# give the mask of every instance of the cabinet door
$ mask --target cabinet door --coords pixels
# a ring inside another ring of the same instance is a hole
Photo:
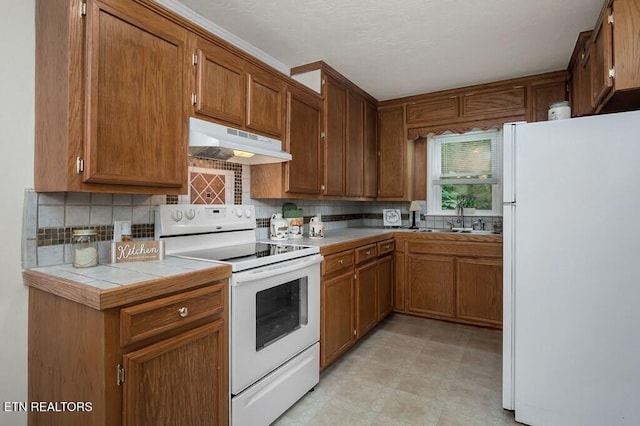
[[[247,76],[246,127],[257,131],[266,133],[280,138],[282,136],[284,99],[285,94],[284,83],[274,76],[254,66],[247,65]]]
[[[375,105],[366,101],[364,113],[364,134],[363,138],[364,150],[363,192],[364,197],[375,197],[377,194],[377,139],[377,109]]]
[[[422,124],[431,125],[441,123],[454,122],[458,120],[460,115],[460,96],[446,96],[448,97],[431,99],[421,102],[415,102],[407,105],[407,116],[406,120],[408,125],[415,125]]]
[[[341,355],[354,342],[355,336],[354,311],[354,285],[353,270],[340,276],[322,282],[321,309],[321,334],[320,338],[321,356],[321,368],[325,367]]]
[[[549,105],[554,102],[562,101],[566,99],[566,81],[560,81],[547,84],[531,86],[529,92],[529,107],[527,113],[527,119],[529,122],[542,121],[548,120],[548,113]]]
[[[376,262],[371,262],[356,269],[356,322],[357,338],[360,338],[376,324],[378,318],[377,307],[377,266]]]
[[[502,325],[502,309],[503,305],[502,294],[502,261],[495,259],[482,259],[461,258],[457,259],[457,291],[458,295],[457,308],[457,316],[461,318],[498,325]]]
[[[579,57],[575,62],[571,70],[571,100],[570,104],[572,109],[572,116],[581,116],[586,115],[592,112],[591,91],[591,63],[586,47],[583,46],[582,51],[579,55]]]
[[[394,255],[394,269],[393,292],[393,311],[405,312],[406,308],[405,299],[406,290],[405,269],[405,254],[397,251]]]
[[[187,30],[156,15],[148,9],[133,2],[122,3],[117,9],[97,1],[87,3],[87,82],[86,100],[87,114],[85,149],[84,181],[94,183],[129,184],[148,186],[181,187],[187,179],[186,108],[188,104],[186,85],[186,66],[188,62],[186,50]]]
[[[364,135],[363,131],[364,121],[364,99],[351,91],[348,91],[347,102],[347,119],[346,124],[347,132],[345,164],[346,170],[346,196],[362,196],[364,191]]]
[[[325,195],[345,195],[345,138],[346,116],[346,106],[347,92],[346,88],[328,76],[324,76],[325,112],[324,169],[325,167],[324,192]]]
[[[322,182],[322,157],[321,134],[321,123],[322,117],[321,102],[303,93],[297,89],[290,89],[287,93],[287,129],[285,137],[285,150],[292,154],[292,160],[286,163],[285,191],[293,193],[314,194],[320,194]]]
[[[402,199],[407,197],[406,187],[407,183],[406,168],[407,170],[407,158],[406,154],[407,140],[404,129],[404,117],[403,106],[392,108],[379,111],[379,157],[378,198],[383,199]]]
[[[226,50],[207,41],[199,38],[197,42],[197,69],[196,90],[197,98],[195,108],[196,113],[242,126],[245,114],[245,82],[244,61]]]
[[[158,425],[162,424],[183,425],[228,425],[228,411],[229,397],[227,357],[228,351],[226,328],[227,324],[220,319],[214,322],[186,332],[123,356],[124,360],[125,378],[123,393],[123,424],[130,426]]]
[[[389,314],[390,314],[393,308],[393,289],[394,267],[393,269],[394,260],[393,255],[390,254],[378,260],[378,293],[377,291],[378,299],[378,322],[384,318]]]
[[[406,284],[408,292],[407,297],[408,311],[420,314],[432,314],[440,316],[451,317],[455,316],[455,267],[455,257],[420,255],[408,255],[407,280]]]
[[[593,37],[590,52],[592,64],[591,93],[591,103],[595,106],[599,105],[613,87],[613,80],[609,70],[613,70],[613,55],[612,26],[608,19],[613,14],[610,7],[605,10],[599,27],[595,29],[595,33]]]
[[[485,119],[494,117],[524,115],[526,106],[525,101],[525,89],[522,85],[510,88],[479,90],[479,91],[465,94],[462,98],[462,117],[470,119]]]

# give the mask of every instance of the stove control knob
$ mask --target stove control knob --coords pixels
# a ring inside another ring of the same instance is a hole
[[[182,220],[183,216],[183,212],[180,210],[175,210],[171,212],[171,218],[176,222],[178,222]]]
[[[192,220],[194,219],[196,215],[196,211],[194,209],[190,209],[185,211],[185,215],[188,220]]]
[[[246,218],[251,218],[252,213],[250,209],[246,209],[244,212]]]
[[[243,213],[242,208],[236,208],[235,211],[236,216],[239,218],[241,218]]]

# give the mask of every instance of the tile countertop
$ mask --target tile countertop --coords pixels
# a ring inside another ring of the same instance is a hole
[[[133,303],[143,300],[228,279],[231,274],[231,266],[201,261],[184,259],[168,256],[163,260],[159,261],[104,264],[89,268],[74,268],[71,264],[34,268],[23,271],[23,280],[25,285],[49,292],[99,310],[106,309]],[[363,227],[361,228],[342,228],[326,231],[324,239],[312,239],[307,237],[282,241],[284,243],[306,245],[319,247],[322,254],[331,253],[381,241],[393,237],[398,233],[410,233],[418,238],[469,239],[471,234],[425,233],[415,233],[413,229],[401,228]],[[476,238],[502,239],[501,235],[485,236],[475,235]]]
[[[481,234],[451,233],[434,233],[416,232],[416,229],[402,228],[361,227],[359,228],[341,228],[325,231],[325,237],[321,239],[314,239],[306,237],[281,241],[284,243],[306,245],[319,247],[322,254],[327,254],[360,246],[384,240],[384,239],[391,238],[400,233],[423,239],[469,240],[484,241],[502,241],[502,235],[491,234],[479,235]]]
[[[313,239],[308,237],[298,238],[291,238],[283,242],[290,244],[297,244],[321,247],[350,242],[354,240],[366,239],[372,237],[381,237],[385,236],[391,238],[396,231],[402,231],[400,229],[364,227],[362,228],[342,228],[325,231],[325,237],[320,239]]]
[[[132,303],[142,300],[227,279],[231,273],[231,266],[193,260],[168,257],[159,261],[104,264],[88,268],[75,268],[70,264],[34,268],[22,271],[24,284],[86,305],[95,309],[101,310]]]

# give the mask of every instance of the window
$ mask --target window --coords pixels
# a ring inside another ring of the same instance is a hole
[[[464,207],[476,208],[476,215],[500,215],[502,210],[501,189],[501,135],[499,130],[470,132],[463,134],[449,134],[437,136],[433,136],[428,139],[428,189],[427,214],[444,215],[455,214],[457,202],[462,202]]]

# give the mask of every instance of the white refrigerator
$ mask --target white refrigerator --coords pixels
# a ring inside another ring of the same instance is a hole
[[[531,425],[599,425],[640,425],[640,111],[631,112],[535,123],[517,123],[504,125],[504,234],[503,408],[515,411],[515,421]]]

